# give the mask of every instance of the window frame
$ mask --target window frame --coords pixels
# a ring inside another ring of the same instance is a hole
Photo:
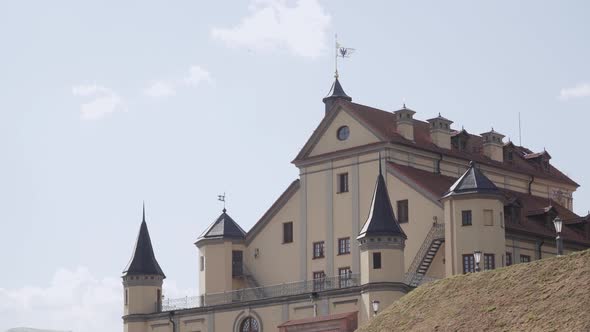
[[[402,223],[409,223],[409,200],[407,199],[402,199],[404,200],[399,200],[396,202],[398,222],[401,224]],[[404,210],[404,214],[401,213],[400,210]]]
[[[316,241],[318,242],[313,242],[312,247],[313,253],[312,255],[313,259],[320,259],[325,257],[325,242],[323,241]],[[316,245],[317,245],[319,249],[318,251],[318,255],[316,255]]]
[[[343,288],[347,287],[352,286],[351,282],[352,272],[350,266],[339,268],[338,267],[338,272],[339,288]]]
[[[474,273],[475,271],[476,264],[475,263],[475,257],[471,254],[463,254],[462,256],[462,260],[463,274],[470,273]]]
[[[342,238],[339,238],[338,241],[338,255],[346,255],[351,253],[350,249],[350,237],[346,237]]]
[[[531,261],[531,256],[529,255],[520,255],[519,259],[520,261],[520,263],[530,263]]]
[[[316,291],[320,291],[324,290],[324,285],[326,277],[325,271],[321,270],[323,271],[316,271],[312,272],[313,290]]]
[[[495,254],[491,253],[484,253],[483,256],[484,270],[491,270],[495,269]]]
[[[506,252],[506,266],[511,266],[513,263],[512,257],[512,253],[510,252]]]
[[[382,269],[382,257],[381,252],[373,252],[372,257],[372,265],[373,269]]]
[[[235,277],[240,277],[244,275],[244,255],[242,250],[232,250],[232,278]],[[240,257],[240,261],[235,260],[236,257]],[[239,263],[241,264],[236,264]]]
[[[282,244],[294,243],[292,242],[294,242],[293,237],[294,237],[293,230],[293,222],[291,221],[287,222],[284,222],[283,225],[283,240]],[[290,227],[290,241],[286,241],[289,240],[287,237],[286,227]]]
[[[462,226],[472,226],[473,224],[473,215],[472,210],[462,210],[462,216],[461,220],[462,222]],[[467,223],[466,216],[468,216],[468,221]]]
[[[483,212],[483,225],[486,226],[494,226],[494,211],[491,209],[484,209]],[[486,215],[488,212],[491,217],[491,218],[489,225],[486,221]]]
[[[344,172],[342,173],[338,173],[337,176],[337,194],[350,192],[349,191],[349,179],[348,172]]]

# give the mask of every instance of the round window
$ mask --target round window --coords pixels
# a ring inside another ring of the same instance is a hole
[[[350,130],[348,126],[343,126],[339,128],[337,132],[337,138],[342,141],[348,139],[350,132]]]

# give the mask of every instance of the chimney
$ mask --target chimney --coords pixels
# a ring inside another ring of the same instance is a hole
[[[450,126],[454,122],[441,116],[439,112],[438,117],[427,120],[430,124],[430,135],[433,143],[437,146],[444,149],[451,149],[451,130]]]
[[[483,151],[484,155],[493,160],[499,162],[503,162],[503,139],[505,136],[497,132],[492,128],[492,130],[481,134],[483,141]]]
[[[397,126],[397,132],[401,135],[407,140],[414,141],[414,131],[413,116],[416,112],[410,109],[406,108],[406,105],[404,104],[402,109],[394,112],[396,116]]]

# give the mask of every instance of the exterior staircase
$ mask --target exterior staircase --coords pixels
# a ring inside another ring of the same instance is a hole
[[[439,249],[445,240],[445,231],[444,224],[438,223],[434,223],[417,253],[406,275],[405,282],[412,287],[416,287],[430,279],[425,276]]]
[[[246,285],[245,289],[250,289],[253,293],[252,295],[256,298],[264,298],[265,296],[263,288],[262,288],[253,275],[244,264],[243,270],[244,269],[242,277],[243,277],[244,282]]]

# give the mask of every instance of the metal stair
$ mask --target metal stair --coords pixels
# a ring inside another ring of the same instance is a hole
[[[434,223],[417,253],[406,275],[405,283],[413,287],[417,287],[425,280],[425,276],[440,247],[445,240],[444,233],[444,224]]]

